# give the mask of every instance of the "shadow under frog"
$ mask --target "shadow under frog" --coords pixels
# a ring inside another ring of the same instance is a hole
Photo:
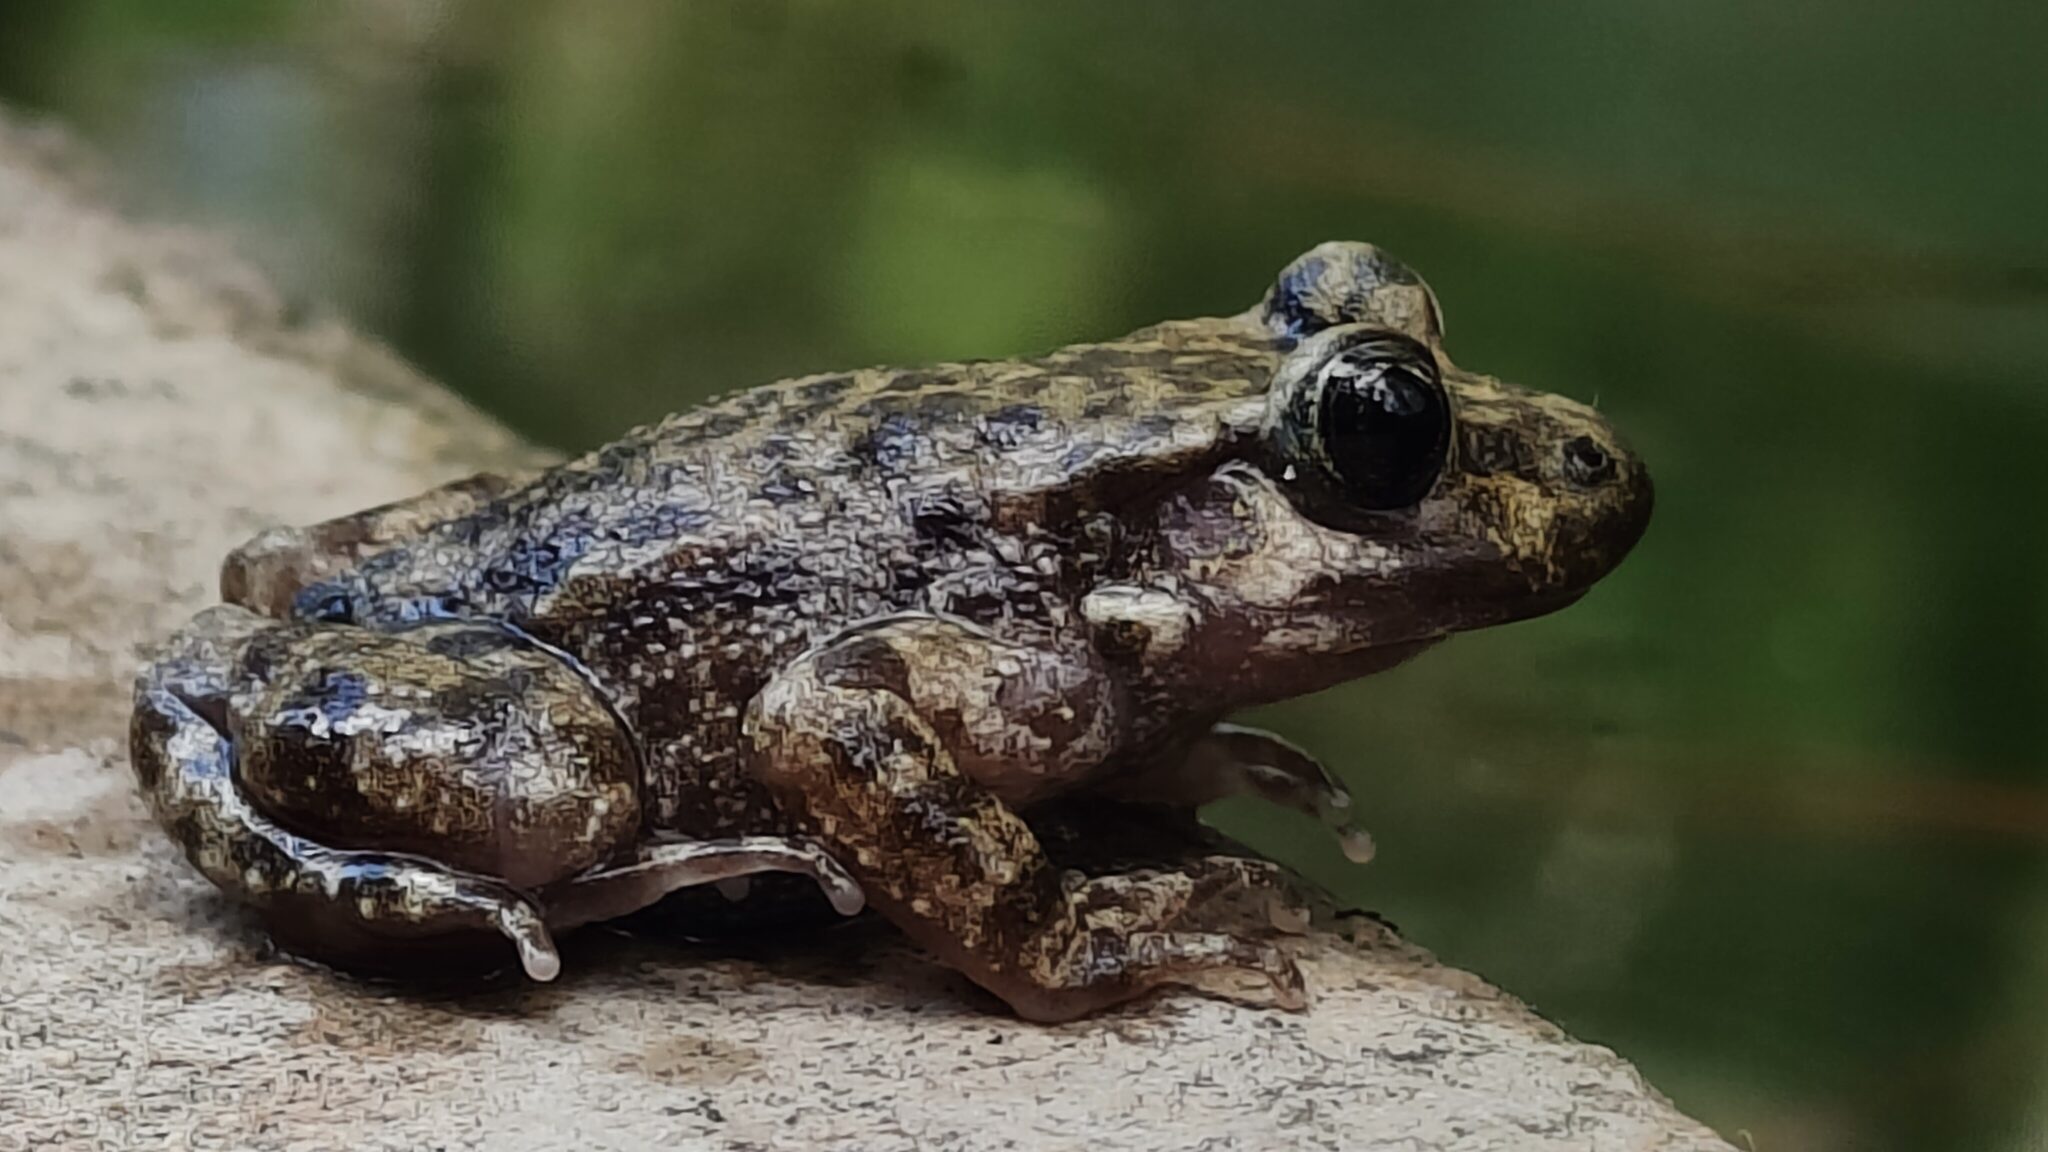
[[[1302,749],[1225,721],[1231,713],[1386,669],[1453,633],[1538,615],[1567,605],[1620,562],[1645,529],[1652,494],[1645,468],[1591,408],[1460,369],[1445,354],[1437,299],[1413,273],[1371,245],[1331,242],[1292,262],[1260,303],[1234,316],[1173,322],[1027,359],[837,373],[767,384],[676,415],[566,464],[526,476],[480,476],[312,528],[269,530],[225,561],[222,599],[169,641],[137,679],[132,764],[155,815],[199,870],[302,954],[346,964],[393,967],[452,950],[511,949],[534,980],[557,976],[556,933],[652,908],[687,919],[715,885],[731,916],[764,915],[792,895],[845,916],[867,907],[1028,1018],[1068,1019],[1169,984],[1295,1009],[1307,996],[1279,931],[1302,922],[1293,878],[1195,830],[1195,807],[1244,792],[1317,814],[1361,847],[1344,790]],[[1140,835],[1158,817],[1187,834]]]

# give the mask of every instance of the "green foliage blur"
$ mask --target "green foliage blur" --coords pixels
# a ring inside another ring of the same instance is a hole
[[[227,225],[309,307],[335,306],[503,419],[548,443],[579,449],[710,394],[800,372],[1033,350],[1250,303],[1287,259],[1325,238],[1372,239],[1431,279],[1461,364],[1601,404],[1645,452],[1659,486],[1658,516],[1637,555],[1581,604],[1553,618],[1462,639],[1397,672],[1258,716],[1323,754],[1356,788],[1382,853],[1359,868],[1313,831],[1249,802],[1221,806],[1215,818],[1586,1037],[1617,1047],[1685,1108],[1763,1150],[2048,1148],[2048,553],[2048,67],[2048,8],[1977,0],[1570,4],[609,2],[279,4],[0,0],[0,97],[58,113],[116,156],[137,207]]]

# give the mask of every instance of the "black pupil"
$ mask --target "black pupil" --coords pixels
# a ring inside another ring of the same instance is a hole
[[[1451,424],[1448,402],[1432,368],[1410,354],[1364,347],[1339,354],[1326,368],[1319,432],[1327,456],[1349,499],[1365,509],[1388,510],[1413,505],[1429,492],[1445,464]]]

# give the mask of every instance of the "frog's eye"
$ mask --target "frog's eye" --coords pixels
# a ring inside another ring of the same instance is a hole
[[[1391,255],[1368,243],[1328,242],[1308,251],[1284,268],[1263,303],[1260,314],[1270,329],[1284,341],[1299,341],[1340,326],[1358,324],[1396,331],[1427,342],[1441,342],[1443,327],[1441,312],[1434,294],[1418,275]]]
[[[1451,407],[1433,356],[1420,343],[1391,332],[1375,334],[1335,351],[1315,371],[1310,390],[1315,397],[1315,452],[1348,503],[1362,510],[1383,511],[1411,506],[1426,496],[1446,466],[1452,430]]]

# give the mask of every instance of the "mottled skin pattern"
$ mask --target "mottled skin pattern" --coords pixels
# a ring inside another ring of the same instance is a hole
[[[1647,523],[1651,491],[1645,470],[1590,408],[1457,369],[1443,352],[1437,301],[1413,273],[1368,245],[1333,243],[1295,260],[1260,304],[1232,317],[1173,322],[1035,358],[819,375],[735,393],[533,477],[481,477],[321,526],[269,531],[227,560],[223,596],[139,678],[133,762],[157,813],[201,870],[312,952],[372,961],[480,930],[510,937],[537,978],[557,967],[548,930],[615,916],[689,886],[764,872],[796,872],[845,912],[867,904],[1030,1018],[1066,1019],[1171,982],[1292,1007],[1305,1002],[1299,972],[1259,930],[1298,922],[1286,876],[1193,836],[1147,863],[1067,868],[1133,804],[1178,814],[1231,792],[1253,792],[1343,823],[1347,798],[1308,755],[1265,734],[1219,724],[1234,709],[1304,693],[1394,665],[1451,633],[1536,615],[1569,604],[1624,557]],[[1349,439],[1338,399],[1405,372],[1445,415],[1411,418],[1397,441]],[[1397,504],[1377,501],[1389,467],[1415,485]]]

